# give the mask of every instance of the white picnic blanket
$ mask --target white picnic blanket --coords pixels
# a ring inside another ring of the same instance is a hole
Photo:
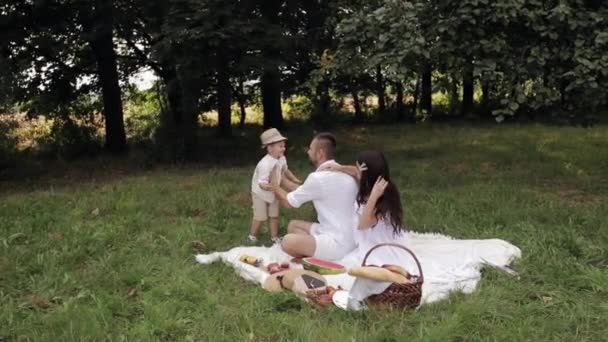
[[[480,270],[486,265],[499,268],[508,271],[512,261],[521,257],[521,252],[519,248],[508,242],[498,239],[470,240],[459,240],[439,234],[408,232],[406,241],[410,241],[407,247],[415,253],[421,264],[424,276],[421,304],[426,304],[446,298],[452,291],[473,292],[481,278]],[[239,261],[239,257],[244,254],[262,258],[264,265],[274,262],[289,262],[291,257],[283,252],[278,244],[271,247],[236,247],[224,252],[216,252],[204,255],[200,254],[195,256],[196,261],[202,264],[207,264],[220,260],[232,266],[242,278],[262,285],[269,274],[261,269]],[[351,297],[362,297],[375,293],[382,292],[388,284],[375,282],[359,284],[353,288],[356,278],[345,274],[325,276],[329,284],[334,287],[340,286],[346,290],[351,290]],[[354,253],[337,262],[348,268],[360,265],[361,260],[356,260]],[[410,259],[405,266],[408,271],[413,274],[418,274],[414,261]],[[291,268],[301,268],[301,265],[291,264]]]

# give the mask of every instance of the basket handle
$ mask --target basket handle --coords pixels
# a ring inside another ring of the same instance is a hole
[[[410,254],[413,258],[415,261],[419,271],[420,277],[419,275],[419,279],[422,283],[423,279],[423,273],[420,262],[419,261],[415,254],[409,249],[402,245],[393,243],[383,243],[374,246],[367,252],[362,262],[361,266],[367,266],[366,262],[370,254],[376,249],[387,246],[396,247],[404,250]]]

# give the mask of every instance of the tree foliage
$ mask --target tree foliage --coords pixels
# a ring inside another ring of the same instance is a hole
[[[66,119],[96,111],[104,112],[107,148],[117,153],[126,148],[120,91],[125,88],[128,77],[143,69],[152,69],[159,78],[157,89],[162,104],[159,135],[173,154],[188,158],[196,154],[199,116],[202,111],[216,110],[219,114],[218,135],[231,136],[231,105],[237,101],[244,109],[243,82],[255,84],[257,95],[264,111],[264,127],[283,127],[281,101],[289,95],[309,96],[315,106],[310,114],[313,121],[322,122],[334,110],[336,99],[347,95],[353,102],[356,120],[365,121],[363,98],[373,93],[378,100],[378,118],[392,120],[391,111],[403,120],[409,107],[409,117],[436,115],[442,110],[432,107],[431,93],[439,91],[449,92],[451,109],[443,114],[469,117],[479,115],[492,116],[498,121],[523,115],[533,117],[585,115],[605,106],[608,95],[608,3],[600,0],[510,0],[497,2],[486,0],[441,1],[399,0],[345,1],[245,0],[230,1],[208,0],[115,0],[111,1],[55,0],[17,1],[3,0],[0,4],[0,108],[19,106],[22,110]],[[93,105],[86,110],[74,106],[86,96]],[[482,104],[475,105],[474,93],[482,90]]]

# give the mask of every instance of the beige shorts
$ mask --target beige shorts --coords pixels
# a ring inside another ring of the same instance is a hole
[[[253,219],[256,221],[265,221],[269,218],[277,218],[279,215],[279,204],[277,199],[271,203],[266,202],[256,195],[257,194],[252,193],[252,199]]]

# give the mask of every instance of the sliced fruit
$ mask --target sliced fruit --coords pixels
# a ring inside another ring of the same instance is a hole
[[[345,266],[332,262],[315,258],[303,258],[302,263],[304,269],[316,272],[317,273],[325,275],[340,274],[346,272]]]

